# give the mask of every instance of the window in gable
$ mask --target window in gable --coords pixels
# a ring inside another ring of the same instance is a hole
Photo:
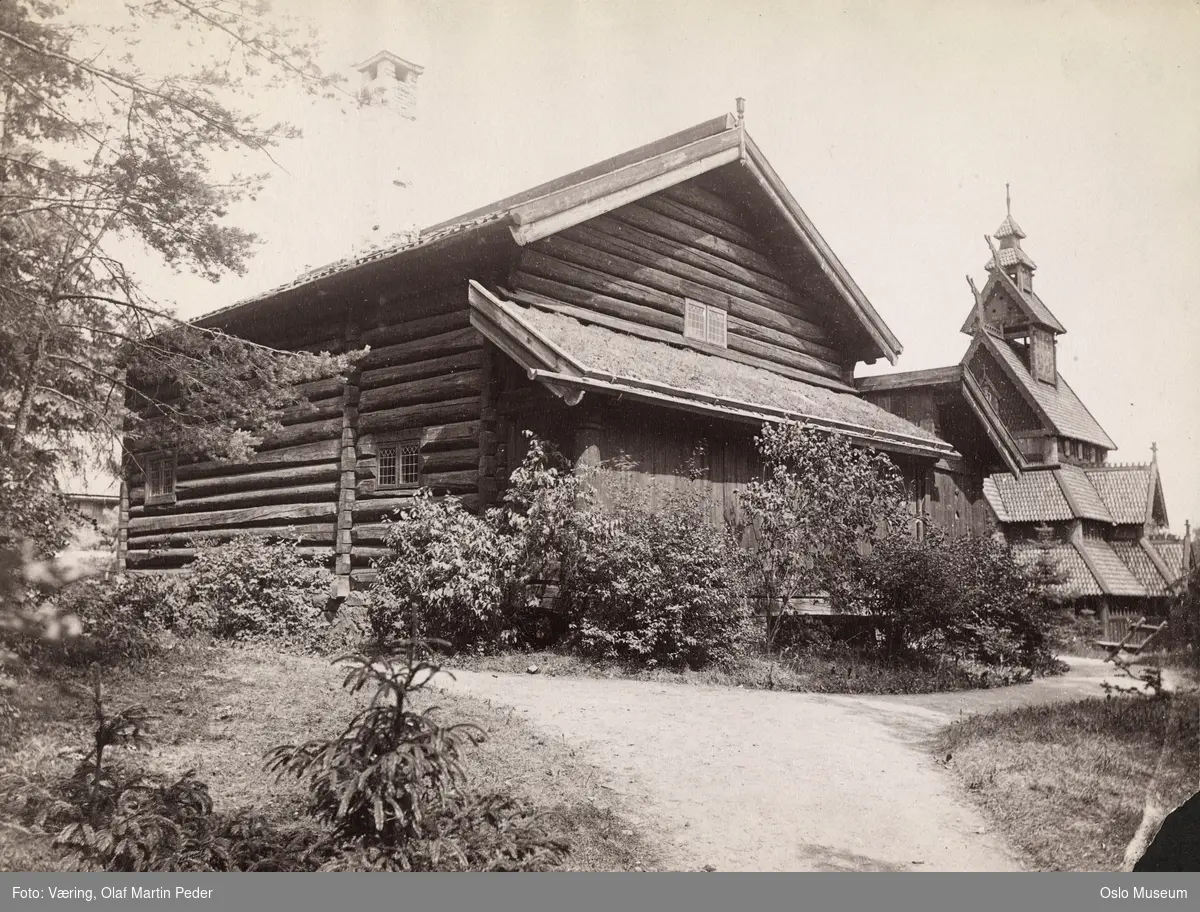
[[[685,299],[684,337],[720,347],[727,347],[727,313],[719,308],[697,302],[689,299]]]
[[[378,446],[377,453],[378,466],[377,471],[377,487],[384,488],[410,487],[418,484],[420,473],[419,437],[406,438],[408,439],[385,441]]]

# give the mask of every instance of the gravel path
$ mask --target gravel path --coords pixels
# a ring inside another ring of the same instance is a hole
[[[512,707],[535,726],[580,748],[587,760],[609,775],[597,803],[614,805],[646,826],[675,870],[695,870],[710,864],[718,870],[772,871],[871,870],[991,871],[1020,869],[1020,863],[967,800],[956,780],[928,754],[928,736],[960,714],[1104,693],[1098,685],[1111,666],[1084,659],[1071,661],[1070,675],[1001,690],[905,697],[825,696],[607,679],[571,678],[455,671],[455,682],[442,678],[441,685]]]

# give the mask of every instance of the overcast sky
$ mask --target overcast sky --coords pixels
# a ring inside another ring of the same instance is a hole
[[[747,98],[747,128],[905,348],[897,369],[881,364],[859,372],[935,367],[957,362],[969,340],[958,331],[972,303],[965,274],[982,284],[988,252],[982,236],[996,230],[1004,215],[1005,182],[1012,183],[1013,215],[1030,237],[1023,244],[1038,265],[1034,287],[1069,331],[1059,341],[1061,371],[1120,447],[1112,461],[1146,461],[1157,440],[1172,527],[1200,517],[1200,461],[1196,456],[1200,393],[1196,348],[1200,319],[1194,264],[1200,241],[1200,11],[1197,0],[1004,2],[665,2],[586,0],[386,0],[276,0],[281,8],[312,17],[326,39],[326,66],[346,70],[383,48],[423,66],[417,124],[394,118],[373,125],[337,106],[273,105],[306,127],[306,138],[281,151],[270,188],[237,217],[265,241],[247,276],[213,286],[147,269],[150,285],[190,317],[289,280],[300,271],[344,255],[365,222],[384,220],[381,231],[435,221],[733,109],[735,96]],[[381,178],[377,198],[392,200],[385,209],[367,208],[355,148],[394,143],[399,171],[414,187],[399,191]]]

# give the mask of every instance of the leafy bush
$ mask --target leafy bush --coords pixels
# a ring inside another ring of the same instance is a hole
[[[301,553],[295,540],[274,540],[247,532],[221,544],[201,544],[188,573],[188,598],[165,623],[178,633],[209,633],[217,637],[238,640],[281,640],[311,643],[325,623],[321,609],[332,585],[332,573],[311,556]]]
[[[388,527],[386,540],[391,552],[376,563],[378,574],[369,598],[368,617],[373,633],[383,642],[411,636],[439,638],[461,649],[497,642],[507,617],[506,591],[514,569],[505,537],[498,534],[493,522],[467,512],[456,498],[436,499],[423,489]]]
[[[633,494],[619,495],[607,514],[610,524],[594,523],[600,530],[581,557],[574,578],[560,596],[581,652],[601,658],[612,658],[647,665],[700,667],[715,661],[730,660],[739,652],[749,630],[750,613],[745,597],[746,555],[729,529],[711,523],[707,501],[695,493],[671,492],[657,510],[648,509],[644,498]]]
[[[766,610],[766,646],[769,651],[791,600],[824,593],[844,601],[853,585],[853,568],[862,549],[878,538],[909,528],[903,485],[897,469],[886,455],[852,445],[846,436],[792,422],[765,426],[755,441],[764,465],[763,479],[748,482],[739,494],[741,533],[753,556],[753,592]]]
[[[935,528],[921,541],[906,535],[894,535],[877,542],[871,554],[861,559],[858,569],[862,607],[887,621],[889,653],[896,656],[911,652],[946,656],[961,662],[973,662],[988,666],[1012,666],[1033,670],[1049,669],[1053,661],[1046,631],[1047,597],[1035,570],[1020,563],[1008,546],[988,538],[950,538]]]
[[[352,694],[372,684],[376,691],[369,707],[355,715],[339,737],[277,747],[268,754],[267,769],[280,777],[293,776],[308,785],[311,814],[331,828],[342,849],[324,868],[362,870],[538,870],[557,864],[567,847],[542,829],[539,817],[514,800],[500,796],[477,796],[468,789],[463,759],[465,742],[477,743],[485,737],[481,729],[467,724],[443,726],[433,719],[433,709],[415,713],[408,705],[410,694],[424,686],[441,668],[414,656],[415,650],[426,651],[428,644],[409,641],[409,658],[350,656],[337,661],[350,664],[344,685]]]
[[[157,633],[172,626],[174,619],[184,608],[188,599],[187,588],[174,578],[162,576],[126,577],[108,579],[88,578],[69,584],[54,595],[49,606],[58,617],[73,619],[77,627],[76,635],[57,639],[27,638],[17,645],[18,651],[74,665],[143,657],[155,651]]]

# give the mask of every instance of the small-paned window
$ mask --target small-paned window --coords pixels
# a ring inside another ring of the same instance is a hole
[[[419,439],[405,440],[383,442],[378,448],[378,456],[377,485],[384,488],[414,486],[419,482],[420,464]]]
[[[145,491],[144,502],[148,505],[175,503],[175,475],[176,463],[174,454],[156,454],[145,458]]]
[[[697,302],[689,299],[685,299],[685,310],[684,337],[721,347],[727,347],[727,313],[719,308]]]

